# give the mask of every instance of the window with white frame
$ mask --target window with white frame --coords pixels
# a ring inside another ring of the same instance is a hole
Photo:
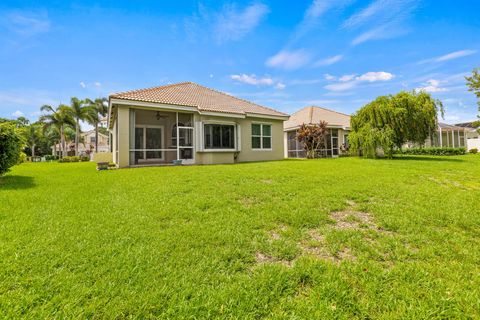
[[[219,124],[204,124],[204,149],[235,149],[235,125]]]
[[[272,138],[271,134],[272,130],[270,124],[259,124],[255,123],[251,125],[252,133],[252,149],[261,149],[270,150],[272,147]]]

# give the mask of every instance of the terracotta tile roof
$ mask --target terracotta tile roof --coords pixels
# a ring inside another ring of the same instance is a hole
[[[184,82],[175,84],[117,93],[110,95],[110,98],[147,102],[196,107],[200,111],[206,111],[239,114],[244,115],[248,113],[275,116],[289,117],[287,114],[241,99],[232,96],[191,82]]]
[[[322,120],[327,122],[329,126],[340,126],[344,128],[350,127],[350,116],[339,112],[320,107],[314,106],[310,106],[301,109],[290,116],[289,120],[284,122],[284,128],[285,130],[298,127],[305,123],[306,124],[312,124],[320,122]]]

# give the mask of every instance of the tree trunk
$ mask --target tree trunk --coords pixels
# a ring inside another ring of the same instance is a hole
[[[79,135],[79,120],[77,117],[76,122],[76,126],[75,143],[75,154],[76,156],[80,155],[78,153]]]
[[[65,142],[64,130],[64,126],[62,124],[61,129],[61,141],[62,153],[62,157],[63,157],[67,156]]]
[[[95,152],[98,153],[98,139],[99,133],[98,135],[99,130],[98,126],[98,122],[96,122],[95,125]]]
[[[36,157],[35,156],[35,145],[34,143],[31,147],[31,150],[32,158]]]

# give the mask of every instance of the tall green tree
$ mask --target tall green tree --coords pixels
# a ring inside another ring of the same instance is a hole
[[[365,156],[369,157],[377,155],[377,150],[381,149],[385,155],[391,157],[395,147],[400,148],[407,142],[411,142],[423,144],[427,138],[432,137],[438,125],[437,120],[439,113],[443,116],[443,106],[441,101],[433,99],[426,91],[415,92],[407,92],[403,91],[395,95],[381,96],[363,107],[354,114],[351,118],[352,133],[348,136],[352,152],[360,152]]]
[[[80,134],[80,121],[92,122],[93,117],[95,117],[96,112],[94,108],[88,105],[86,100],[81,100],[75,97],[72,97],[70,107],[72,115],[75,121],[75,155],[79,156],[78,149]]]
[[[98,152],[98,146],[99,124],[102,117],[105,117],[108,111],[108,100],[105,98],[98,98],[94,100],[86,99],[87,105],[93,109],[93,111],[89,118],[89,123],[93,125],[95,128],[95,152]]]
[[[48,112],[48,113],[41,116],[39,120],[45,123],[45,129],[49,127],[55,127],[59,131],[60,135],[61,148],[63,157],[67,155],[66,142],[65,135],[65,131],[68,126],[75,126],[75,122],[73,117],[72,112],[70,107],[66,105],[60,105],[55,109],[49,105],[45,105],[41,107],[41,111]]]
[[[33,124],[28,125],[24,130],[25,141],[28,147],[30,148],[32,157],[35,157],[35,149],[38,144],[41,143],[42,135],[42,130],[41,126],[37,123],[33,123]]]
[[[22,116],[18,117],[15,121],[18,128],[25,127],[27,127],[30,123],[30,121],[26,118]]]
[[[472,70],[472,75],[468,77],[464,77],[467,81],[468,90],[473,92],[476,96],[478,99],[478,103],[477,101],[479,115],[476,116],[480,119],[480,68],[476,68]],[[480,127],[480,120],[476,121],[475,125],[479,127]]]

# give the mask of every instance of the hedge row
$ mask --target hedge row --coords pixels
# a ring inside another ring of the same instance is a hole
[[[60,159],[59,162],[63,163],[68,162],[83,162],[90,161],[90,158],[87,156],[67,156]]]
[[[434,155],[438,156],[457,155],[462,155],[466,154],[466,148],[460,147],[455,148],[453,147],[421,147],[419,148],[406,148],[401,150],[397,150],[396,154],[397,152],[398,154],[413,155]]]

